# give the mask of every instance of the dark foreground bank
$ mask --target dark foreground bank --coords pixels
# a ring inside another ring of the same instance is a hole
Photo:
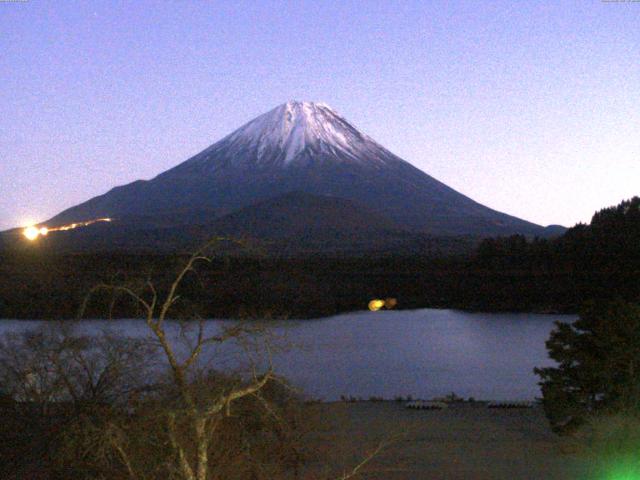
[[[395,442],[384,448],[366,470],[365,478],[372,480],[410,480],[418,479],[441,480],[491,480],[508,479],[531,480],[570,480],[592,478],[589,472],[595,468],[588,457],[575,451],[567,441],[551,432],[541,407],[526,409],[488,409],[484,403],[451,405],[448,409],[434,411],[405,409],[403,403],[389,402],[370,402],[348,403],[337,402],[310,406],[331,421],[321,441],[327,441],[330,437],[344,458],[335,458],[336,464],[351,460],[364,450],[370,450],[386,438],[396,438]]]
[[[540,406],[524,409],[489,409],[484,402],[451,404],[446,409],[433,411],[406,409],[404,403],[391,401],[350,403],[338,402],[305,404],[300,415],[315,426],[296,438],[296,449],[301,452],[316,452],[306,456],[296,475],[285,475],[277,478],[298,478],[324,471],[343,471],[348,466],[356,465],[372,453],[377,452],[362,468],[360,477],[369,480],[413,480],[418,479],[441,480],[495,480],[516,478],[520,480],[567,480],[596,478],[597,463],[584,452],[576,449],[569,441],[552,433]],[[50,425],[44,434],[28,439],[20,429],[7,432],[13,444],[5,443],[6,451],[0,452],[5,460],[2,469],[5,478],[60,478],[47,476],[45,466],[55,461],[49,458],[51,447],[47,442],[57,434]],[[15,420],[9,416],[7,422]]]

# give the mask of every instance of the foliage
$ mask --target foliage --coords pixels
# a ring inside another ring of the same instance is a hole
[[[540,376],[545,410],[553,428],[560,432],[568,432],[583,424],[588,417],[595,414],[625,410],[640,411],[640,306],[619,300],[608,302],[587,304],[579,318],[571,324],[557,323],[547,343],[550,357],[558,363],[557,367],[539,368],[534,371]]]
[[[477,296],[484,300],[484,305],[497,304],[515,310],[525,308],[538,310],[543,309],[577,312],[586,300],[608,301],[618,297],[630,301],[640,301],[640,197],[634,197],[615,206],[597,212],[589,225],[579,224],[565,232],[561,237],[552,240],[542,239],[528,240],[521,236],[483,240],[478,249],[475,258],[469,268],[469,273],[479,279],[475,284]]]

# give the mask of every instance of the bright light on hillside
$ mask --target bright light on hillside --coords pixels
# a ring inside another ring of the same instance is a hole
[[[43,227],[39,228],[35,226],[30,226],[25,228],[22,233],[30,241],[34,241],[40,236],[45,236],[52,232],[65,231],[88,226],[100,222],[110,222],[113,220],[110,218],[100,218],[98,219],[66,225],[58,227],[53,228]]]
[[[28,240],[33,241],[37,239],[40,234],[40,230],[37,227],[33,226],[29,226],[23,230],[23,234]]]

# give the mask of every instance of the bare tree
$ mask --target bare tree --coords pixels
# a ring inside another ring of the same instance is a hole
[[[116,411],[123,411],[130,394],[151,381],[145,366],[150,353],[147,343],[136,339],[126,338],[108,332],[80,335],[70,322],[52,322],[22,333],[6,334],[0,341],[0,385],[5,397],[1,413],[3,420],[0,430],[0,445],[2,464],[0,474],[4,479],[11,471],[18,478],[32,478],[34,471],[26,468],[52,472],[56,470],[55,463],[67,458],[71,448],[80,445],[87,435],[116,415]]]
[[[204,349],[209,345],[220,344],[255,332],[255,328],[240,324],[229,327],[214,335],[206,335],[204,320],[198,318],[195,341],[190,347],[186,355],[179,355],[175,343],[167,329],[167,322],[171,309],[180,298],[178,291],[186,275],[193,271],[197,262],[210,262],[211,258],[204,253],[218,238],[194,254],[180,271],[162,298],[151,281],[147,281],[144,292],[139,292],[129,287],[121,285],[99,284],[94,287],[86,298],[81,310],[81,316],[91,296],[99,290],[129,296],[142,308],[146,324],[160,346],[169,366],[171,381],[180,400],[181,409],[167,412],[165,421],[170,445],[175,455],[178,476],[185,480],[206,480],[210,478],[210,451],[217,447],[210,444],[212,436],[224,416],[230,416],[234,403],[248,396],[260,398],[259,393],[269,381],[276,378],[270,365],[264,372],[258,372],[254,369],[250,378],[235,383],[219,390],[216,395],[198,395],[191,377],[192,372]],[[123,443],[116,439],[114,445],[125,463],[129,463],[126,457]],[[130,478],[139,478],[133,467],[129,466]],[[184,433],[185,423],[188,431]]]
[[[110,404],[118,402],[141,384],[150,382],[148,376],[143,381],[143,366],[148,360],[152,348],[144,341],[122,337],[109,332],[93,335],[78,335],[73,324],[66,322],[54,322],[20,334],[14,333],[6,334],[0,341],[0,381],[6,394],[15,400],[45,409],[53,404],[72,405],[76,412],[82,409],[83,405],[99,403]]]
[[[111,294],[110,310],[121,296],[131,299],[139,309],[153,341],[121,337],[105,330],[101,335],[80,335],[72,322],[57,323],[19,335],[9,335],[0,342],[0,387],[13,400],[8,411],[23,426],[35,407],[42,427],[25,433],[25,450],[46,453],[55,468],[67,478],[100,478],[142,480],[161,478],[187,480],[235,479],[320,478],[308,469],[299,467],[308,460],[306,435],[318,426],[310,420],[311,415],[284,381],[274,373],[270,360],[271,344],[268,330],[253,322],[236,322],[215,331],[208,330],[203,319],[180,323],[178,335],[170,319],[179,300],[181,287],[200,262],[212,262],[206,252],[217,239],[189,258],[167,288],[158,288],[149,280],[141,284],[98,284],[90,290],[80,309],[80,319],[92,298],[100,292]],[[216,371],[201,367],[210,356],[206,350],[232,342],[241,344],[249,356],[263,350],[266,358],[251,361],[248,373],[231,375],[219,364]],[[380,452],[382,444],[337,477],[343,480],[357,478]],[[159,354],[169,368],[159,372],[151,363]],[[28,448],[34,432],[47,432],[46,436],[34,435],[42,448]],[[31,474],[21,471],[17,477],[29,478]],[[21,416],[9,410],[23,408]]]
[[[78,436],[94,431],[95,435],[85,444],[94,445],[93,451],[99,453],[102,459],[119,464],[123,478],[134,480],[164,476],[184,480],[209,480],[213,478],[249,478],[256,479],[282,477],[282,470],[271,465],[276,457],[284,465],[290,465],[294,479],[302,473],[297,466],[305,459],[300,434],[303,414],[289,410],[283,415],[273,401],[275,385],[279,385],[280,391],[286,390],[286,383],[274,374],[270,357],[270,342],[265,342],[266,366],[259,368],[260,362],[251,362],[250,374],[237,376],[201,371],[198,363],[208,348],[231,342],[250,344],[256,337],[265,339],[265,329],[253,323],[236,322],[213,333],[207,331],[204,319],[196,317],[192,323],[180,323],[180,336],[169,327],[172,309],[180,299],[179,289],[187,276],[193,273],[198,263],[213,261],[206,253],[219,239],[215,239],[190,257],[163,293],[149,280],[137,287],[107,283],[94,286],[86,297],[80,311],[80,318],[92,297],[99,292],[107,292],[115,297],[121,295],[132,299],[142,312],[144,321],[168,365],[168,380],[160,395],[143,394],[135,410],[134,421],[130,416],[120,421],[110,421],[97,428],[87,425],[81,426]],[[356,478],[383,448],[381,444],[349,470],[338,477],[342,480]],[[257,438],[261,441],[261,451],[256,450]],[[259,409],[265,415],[256,420]],[[142,429],[147,435],[138,435]]]

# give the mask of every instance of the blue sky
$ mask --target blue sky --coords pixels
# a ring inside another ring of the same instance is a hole
[[[326,102],[378,142],[431,175],[487,206],[542,224],[587,222],[594,211],[640,193],[640,2],[572,1],[271,2],[119,1],[30,1],[0,3],[0,229],[42,220],[113,187],[141,178],[150,178],[188,158],[257,115],[291,99]]]

